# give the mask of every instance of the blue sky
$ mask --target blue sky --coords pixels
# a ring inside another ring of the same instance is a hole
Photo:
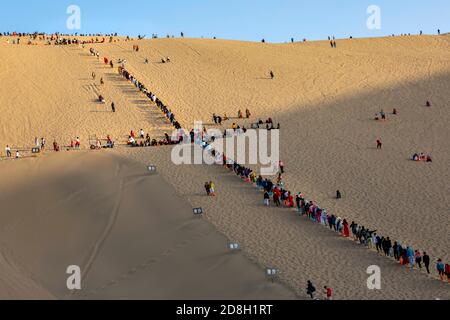
[[[426,33],[435,33],[439,27],[444,33],[450,31],[450,1],[446,0],[284,0],[133,0],[126,1],[106,0],[52,0],[30,1],[3,1],[0,13],[0,31],[34,32],[35,31],[73,33],[66,28],[66,21],[69,16],[65,11],[69,5],[78,5],[81,10],[81,29],[78,33],[106,33],[117,32],[124,35],[133,35],[144,34],[151,37],[152,32],[162,36],[169,34],[179,35],[182,30],[187,37],[214,37],[229,39],[258,41],[263,38],[273,42],[286,42],[292,37],[296,39],[323,39],[330,35],[334,35],[339,38],[351,36],[358,37],[373,37],[392,34],[407,33],[417,33],[422,30]],[[365,24],[369,16],[366,11],[369,5],[378,5],[381,10],[381,30],[369,30]]]

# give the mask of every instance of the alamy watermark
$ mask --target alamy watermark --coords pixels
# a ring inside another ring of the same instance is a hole
[[[70,275],[67,279],[66,284],[68,290],[81,290],[81,268],[76,265],[72,265],[67,267],[66,273]]]
[[[366,273],[371,276],[369,276],[367,280],[367,288],[370,290],[381,290],[381,268],[376,265],[372,265],[367,268]]]
[[[67,8],[66,13],[71,16],[69,16],[66,21],[66,26],[68,30],[80,30],[81,28],[81,9],[79,6],[75,5],[71,5]]]
[[[177,141],[182,137],[183,142],[177,145],[173,148],[171,157],[172,161],[175,165],[199,165],[204,164],[208,165],[223,164],[224,156],[226,154],[227,163],[233,164],[235,162],[241,165],[256,165],[260,166],[260,174],[263,176],[271,176],[278,173],[278,165],[280,161],[280,137],[278,129],[266,130],[268,129],[247,129],[245,132],[241,129],[229,129],[224,132],[217,129],[213,129],[203,130],[201,122],[196,122],[192,133],[186,134],[188,132],[182,129],[174,131],[172,135],[172,140]]]
[[[367,14],[369,14],[370,15],[367,20],[366,24],[368,29],[371,30],[381,30],[381,9],[379,6],[375,5],[370,5],[367,9]]]

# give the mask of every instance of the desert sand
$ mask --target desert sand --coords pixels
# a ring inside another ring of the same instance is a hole
[[[201,39],[162,39],[79,46],[18,46],[2,43],[0,47],[2,58],[0,109],[2,116],[0,144],[29,150],[35,137],[46,137],[48,145],[54,139],[65,144],[79,135],[85,146],[91,134],[103,138],[108,134],[123,144],[129,131],[143,129],[156,139],[171,130],[155,107],[112,69],[88,54],[87,48],[93,47],[110,59],[126,59],[128,69],[170,107],[185,128],[190,129],[198,119],[210,126],[213,113],[235,117],[238,110],[251,109],[253,117],[250,122],[232,119],[223,126],[228,128],[233,120],[248,126],[253,120],[271,117],[281,124],[281,156],[286,165],[285,181],[292,191],[301,191],[336,215],[355,221],[430,254],[434,262],[439,256],[448,262],[450,190],[450,148],[449,107],[450,37],[446,35],[339,40],[337,49],[331,49],[327,41],[287,44],[271,44]],[[418,271],[411,273],[393,262],[294,215],[290,211],[262,207],[262,194],[217,166],[174,166],[170,161],[170,147],[133,150],[121,146],[113,152],[130,161],[138,161],[144,166],[151,162],[158,165],[159,172],[173,188],[186,207],[202,206],[206,212],[204,219],[227,237],[242,244],[244,253],[260,267],[275,266],[281,269],[280,283],[293,290],[302,298],[306,282],[309,278],[319,286],[332,285],[338,299],[423,299],[450,298],[449,286]],[[375,264],[382,268],[383,290],[370,292],[366,286],[366,267]],[[203,183],[210,180],[216,183],[218,197],[212,200],[204,195]],[[430,164],[408,161],[415,152],[431,153],[434,161]],[[38,292],[60,292],[49,284],[43,285],[36,281],[25,284]],[[0,170],[7,173],[18,165],[13,161],[0,161]],[[372,119],[382,108],[388,115],[388,122],[379,123]],[[2,189],[17,190],[19,182],[11,178]],[[33,168],[36,159],[22,159],[20,165]],[[99,93],[105,96],[107,105],[99,105],[94,101]],[[345,197],[339,203],[332,198],[338,188]],[[375,142],[380,137],[384,143],[383,150],[377,152]],[[119,110],[115,115],[108,111],[112,100]],[[93,288],[103,280],[99,274],[93,281]],[[269,69],[275,72],[275,80],[268,79]],[[95,84],[90,77],[93,70],[98,75]],[[160,59],[170,57],[171,63],[161,64]],[[132,45],[140,45],[139,53],[132,51]],[[98,83],[101,76],[106,82],[102,89]],[[396,117],[390,114],[394,107],[400,112]],[[85,242],[94,242],[99,239],[85,237]],[[26,260],[13,259],[22,267]],[[432,108],[424,107],[427,100],[432,102]],[[61,168],[55,176],[65,174]],[[14,196],[12,192],[1,203]],[[62,195],[53,194],[55,200]]]
[[[108,153],[79,153],[51,155],[43,159],[32,159],[27,162],[6,164],[0,185],[2,206],[1,221],[0,299],[216,299],[296,299],[293,291],[275,282],[267,281],[264,269],[247,259],[242,252],[232,253],[227,248],[228,239],[207,222],[193,216],[189,203],[177,195],[173,189],[161,176],[148,172],[145,165]],[[82,291],[69,292],[65,282],[69,276],[66,272],[67,266],[78,265],[82,271]]]

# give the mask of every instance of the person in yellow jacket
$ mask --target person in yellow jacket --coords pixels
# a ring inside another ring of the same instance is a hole
[[[215,190],[215,186],[214,182],[211,181],[210,184],[210,195],[213,197],[217,196],[216,195]]]

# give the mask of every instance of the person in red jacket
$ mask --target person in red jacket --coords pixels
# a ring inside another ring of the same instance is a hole
[[[273,200],[277,207],[280,207],[281,205],[280,199],[281,195],[281,193],[279,189],[277,188],[276,187],[273,191]]]
[[[324,287],[324,292],[326,296],[326,299],[329,300],[333,300],[333,292],[332,288],[331,288],[327,286]]]
[[[343,234],[345,238],[349,238],[350,234],[349,225],[346,219],[344,219],[343,222],[344,229]]]
[[[290,193],[292,192],[289,192],[288,199],[288,207],[293,208],[294,206],[294,198],[292,194]]]

